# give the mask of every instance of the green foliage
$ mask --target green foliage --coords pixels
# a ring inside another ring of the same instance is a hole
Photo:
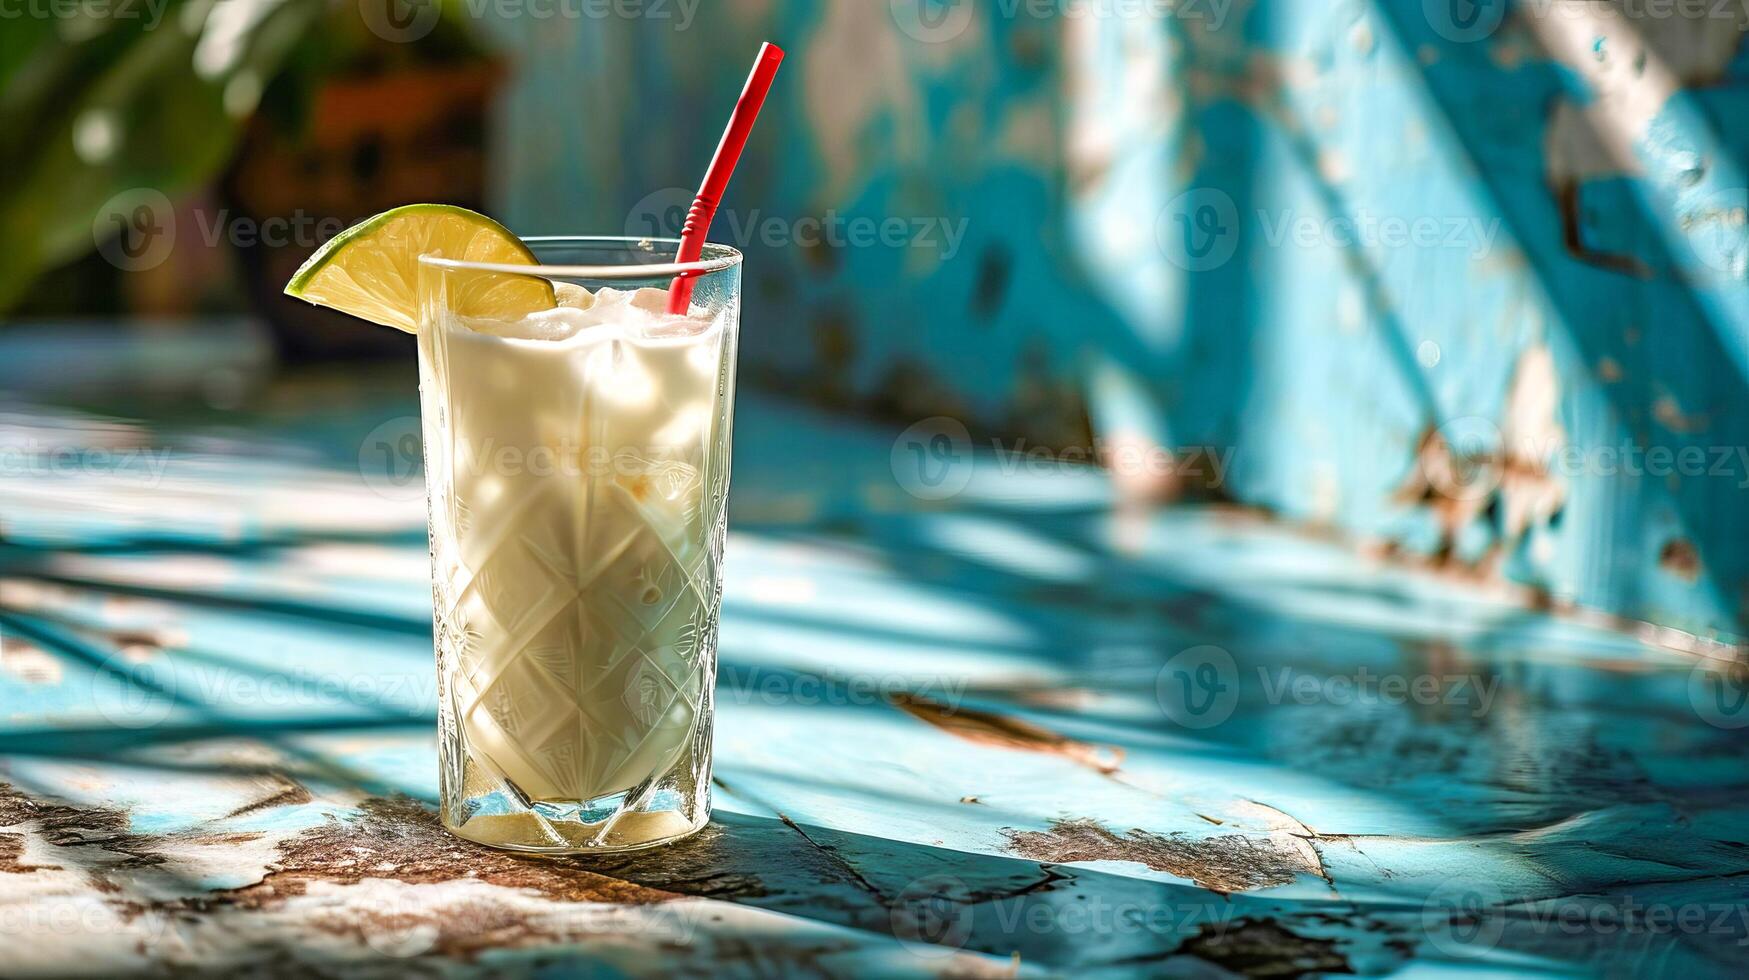
[[[0,311],[10,307],[42,269],[77,257],[97,244],[94,224],[105,202],[122,191],[148,187],[173,196],[209,177],[227,161],[238,133],[282,59],[322,12],[320,0],[170,0],[92,3],[42,8],[64,16],[26,17],[11,21],[0,43],[0,124],[9,137],[0,146],[0,168],[11,177],[0,189],[0,237],[9,252],[0,266]]]
[[[243,126],[259,107],[273,123],[296,131],[307,125],[311,91],[326,77],[392,70],[401,64],[448,60],[476,51],[451,12],[418,44],[392,44],[370,34],[355,0],[57,0],[36,5],[0,31],[0,169],[0,239],[8,251],[0,267],[0,313],[13,307],[41,271],[76,259],[100,243],[97,224],[107,201],[124,192],[148,187],[173,198],[211,179],[230,160]]]

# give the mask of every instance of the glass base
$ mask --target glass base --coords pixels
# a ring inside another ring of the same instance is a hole
[[[710,810],[708,798],[698,801],[691,816],[684,811],[682,795],[671,792],[655,794],[642,808],[628,809],[629,794],[619,794],[597,800],[566,804],[540,802],[525,806],[505,792],[463,801],[458,808],[445,808],[442,822],[446,830],[461,838],[499,849],[547,855],[619,853],[657,846],[690,836],[708,824]]]

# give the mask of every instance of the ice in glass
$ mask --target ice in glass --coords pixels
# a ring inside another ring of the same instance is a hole
[[[439,680],[442,818],[453,833],[495,846],[550,852],[639,847],[683,836],[708,820],[710,735],[739,307],[739,253],[713,245],[695,266],[689,313],[666,313],[674,243],[575,239],[526,242],[542,263],[539,267],[487,266],[426,257],[420,261],[418,339]],[[554,307],[504,319],[457,312],[485,307],[479,296],[531,275],[554,283]]]

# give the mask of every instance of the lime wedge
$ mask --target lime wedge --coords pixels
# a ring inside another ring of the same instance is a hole
[[[466,209],[449,205],[417,204],[396,208],[369,218],[331,239],[297,271],[284,290],[287,295],[411,333],[418,330],[417,291],[419,255],[498,264],[539,265],[535,257],[514,234],[490,218]],[[475,272],[450,274],[448,307],[458,314],[510,320],[557,305],[551,282],[536,275]]]

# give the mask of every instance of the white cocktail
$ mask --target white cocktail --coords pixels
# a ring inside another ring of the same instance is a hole
[[[497,288],[493,280],[534,274],[437,258],[421,262],[419,346],[438,658],[445,825],[464,836],[501,846],[553,851],[640,846],[688,833],[708,817],[710,726],[727,484],[738,302],[738,254],[719,248],[700,263],[688,314],[667,314],[666,270],[624,265],[648,244],[573,240],[529,243],[554,287],[554,306],[507,318],[460,313],[451,298]]]

